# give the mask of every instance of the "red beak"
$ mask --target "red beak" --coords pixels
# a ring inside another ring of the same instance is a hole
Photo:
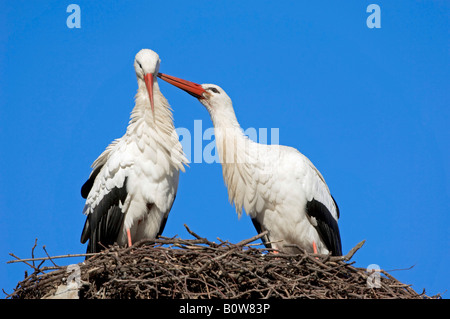
[[[204,98],[202,94],[206,92],[201,85],[185,80],[172,76],[160,73],[158,73],[158,77],[167,82],[185,91],[195,97],[199,99],[200,99]]]
[[[154,112],[154,108],[153,91],[153,75],[150,73],[144,75],[144,79],[147,89],[150,101],[152,112]]]

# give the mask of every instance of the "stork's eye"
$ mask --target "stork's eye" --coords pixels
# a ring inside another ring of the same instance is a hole
[[[220,91],[213,87],[209,87],[209,88],[206,89],[209,90],[210,90],[215,93],[219,93],[220,95]]]
[[[143,68],[140,62],[138,61],[136,61],[140,68],[143,70]]]

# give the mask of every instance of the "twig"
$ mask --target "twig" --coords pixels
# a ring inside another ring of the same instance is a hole
[[[384,271],[388,272],[401,271],[403,271],[410,270],[415,267],[415,264],[407,268],[396,269],[386,270]]]
[[[52,259],[48,253],[46,249],[46,247],[44,244],[43,249],[49,259],[55,267],[59,267]]]
[[[349,261],[358,250],[364,245],[365,241],[366,240],[364,240],[360,242],[348,252],[345,256],[339,257],[338,258],[342,259],[344,261]]]
[[[37,245],[37,240],[39,239],[35,238],[35,242],[33,248],[32,246],[31,255],[33,259],[34,257],[34,249],[35,249]],[[33,267],[35,266],[34,261],[31,263],[33,263]]]
[[[206,238],[203,238],[198,235],[191,230],[190,229],[185,223],[184,226],[188,232],[190,234],[195,237],[195,238],[204,240]]]
[[[243,246],[248,244],[261,238],[267,234],[268,233],[267,229],[259,234],[252,237],[248,239],[243,240],[237,243],[236,246]]]
[[[76,254],[69,254],[56,256],[52,256],[33,258],[27,258],[23,259],[16,256],[10,253],[10,255],[16,258],[16,260],[13,260],[7,261],[7,264],[21,262],[26,263],[30,261],[34,262],[35,261],[44,261],[54,259],[66,258],[81,257],[89,257],[91,256],[98,255],[98,253],[94,253]],[[34,267],[30,265],[30,267],[34,268]]]
[[[190,229],[185,223],[184,226],[189,233],[190,234],[196,238],[200,240],[203,240],[205,244],[207,244],[212,247],[218,247],[219,245],[213,242],[211,242],[205,238],[202,237],[197,234],[191,230]]]
[[[39,270],[39,266],[37,267],[35,267],[34,262],[33,260],[33,264],[31,264],[26,261],[22,260],[18,257],[12,253],[9,253],[9,255],[19,260],[16,261],[20,261],[23,262],[29,266],[34,269],[34,271],[38,273],[42,271]]]

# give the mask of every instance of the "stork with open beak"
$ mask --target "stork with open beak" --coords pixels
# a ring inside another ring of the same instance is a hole
[[[198,84],[161,73],[159,77],[199,99],[209,112],[215,129],[216,146],[222,166],[224,180],[227,187],[230,202],[234,202],[239,218],[244,210],[250,216],[257,232],[269,231],[263,240],[267,247],[289,252],[296,252],[295,245],[309,252],[337,255],[342,255],[341,242],[338,225],[339,209],[323,177],[308,158],[292,147],[276,145],[266,145],[255,143],[245,136],[236,118],[231,99],[222,88],[213,84]]]
[[[153,239],[162,233],[176,195],[179,179],[179,170],[184,171],[184,166],[187,162],[174,127],[172,113],[168,102],[160,91],[157,79],[160,62],[158,54],[148,48],[137,52],[134,62],[138,85],[135,103],[125,135],[113,141],[99,157],[94,161],[91,174],[81,189],[81,194],[86,200],[83,212],[87,217],[81,237],[81,243],[88,241],[87,253],[97,252],[114,243],[125,246],[142,239]]]

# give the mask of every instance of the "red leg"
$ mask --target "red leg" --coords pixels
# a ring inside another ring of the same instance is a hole
[[[313,248],[314,254],[317,254],[318,252],[317,247],[315,241],[313,241]]]
[[[130,247],[132,246],[132,242],[131,237],[130,229],[125,230],[127,231],[128,245]]]

